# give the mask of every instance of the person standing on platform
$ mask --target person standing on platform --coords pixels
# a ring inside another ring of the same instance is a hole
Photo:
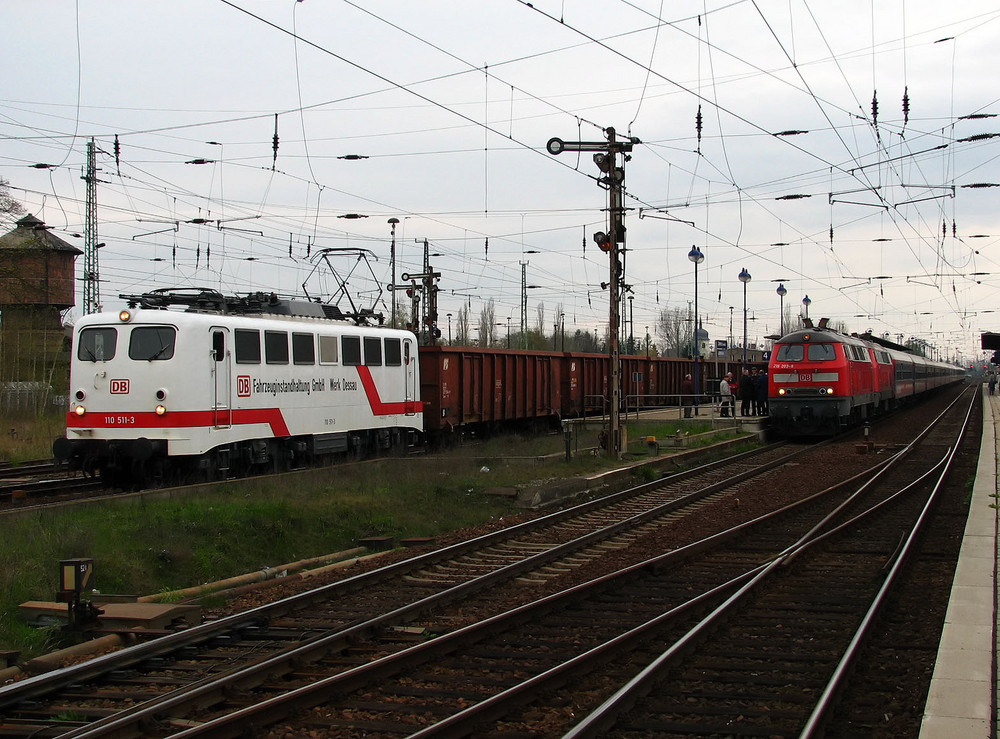
[[[691,418],[692,414],[691,412],[694,399],[695,389],[691,374],[687,374],[681,384],[680,393],[681,391],[681,404],[683,408],[683,412],[684,418]]]
[[[769,414],[768,403],[768,382],[766,370],[761,370],[756,377],[756,401],[758,410],[757,415],[761,416],[765,416]]]
[[[728,417],[731,409],[735,417],[735,407],[734,407],[732,386],[733,380],[733,375],[730,371],[720,382],[720,396],[721,400],[720,407],[720,417]]]
[[[741,411],[740,415],[744,417],[751,415],[755,394],[754,382],[751,377],[748,369],[744,368],[739,382],[738,391],[741,402]]]
[[[997,381],[997,376],[994,374],[990,374],[988,384],[988,391],[989,395],[993,395],[996,387]]]

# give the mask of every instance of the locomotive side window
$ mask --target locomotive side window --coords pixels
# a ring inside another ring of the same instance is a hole
[[[361,343],[359,336],[344,336],[342,339],[342,348],[343,364],[349,366],[358,366],[362,364]]]
[[[287,332],[271,331],[264,331],[265,358],[267,364],[288,364],[289,357],[288,336]]]
[[[110,327],[106,328],[88,328],[81,331],[78,338],[77,357],[82,361],[108,361],[114,358],[116,350],[117,329]]]
[[[364,355],[365,365],[370,366],[382,366],[382,340],[378,337],[364,337]]]
[[[215,362],[222,362],[225,357],[225,334],[221,331],[214,331],[212,335],[212,349],[213,357]]]
[[[336,336],[319,335],[319,358],[320,364],[336,364],[338,361],[339,342]]]
[[[804,347],[800,344],[785,344],[779,346],[777,361],[784,361],[791,362],[802,361],[804,357]]]
[[[388,366],[401,366],[402,362],[401,349],[401,340],[394,338],[387,338],[385,341],[385,364]]]
[[[807,354],[809,361],[831,361],[836,359],[835,347],[831,344],[809,344]]]
[[[293,363],[299,365],[311,365],[315,364],[315,353],[313,335],[306,333],[292,333],[292,347]]]
[[[136,327],[131,331],[128,354],[130,359],[151,361],[156,360],[168,360],[173,358],[176,334],[176,330],[172,327],[164,326],[150,326],[148,327]]]
[[[259,364],[261,360],[260,333],[258,330],[245,329],[235,329],[234,336],[235,354],[237,363],[251,364]]]

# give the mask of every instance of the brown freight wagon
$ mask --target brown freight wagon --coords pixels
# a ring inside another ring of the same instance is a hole
[[[562,419],[607,413],[611,384],[610,355],[452,346],[434,346],[420,348],[421,398],[424,404],[425,431],[432,434],[460,431],[490,432],[505,427],[556,424]],[[694,361],[689,359],[636,356],[621,356],[621,386],[622,410],[679,404],[680,385],[684,375],[694,371]],[[716,363],[700,362],[699,373],[703,392],[712,396],[719,390],[707,380],[717,374]],[[738,371],[738,363],[720,362],[718,372]]]

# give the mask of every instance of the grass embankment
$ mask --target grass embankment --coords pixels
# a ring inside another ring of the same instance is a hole
[[[28,600],[53,600],[58,584],[58,560],[85,557],[94,558],[94,587],[105,593],[144,595],[178,589],[350,548],[363,536],[430,537],[507,515],[516,510],[512,499],[487,493],[490,488],[522,485],[536,479],[580,475],[613,465],[606,456],[580,455],[568,463],[558,458],[544,467],[524,462],[526,457],[563,452],[565,443],[560,435],[526,439],[512,436],[450,450],[439,457],[381,460],[359,464],[348,464],[277,478],[258,478],[231,482],[208,493],[159,499],[141,498],[48,511],[5,519],[0,561],[0,649],[18,649],[27,657],[53,648],[52,634],[26,626],[17,615],[17,605]],[[673,435],[680,425],[678,421],[658,426],[634,426],[628,431],[632,439]],[[44,448],[8,450],[14,436],[0,441],[0,459],[44,459]],[[574,441],[574,448],[591,447],[598,432],[594,430]],[[721,430],[700,440],[705,444],[735,435]],[[692,435],[709,429],[704,425],[684,426]],[[18,433],[22,443],[45,432]],[[645,452],[645,444],[639,441],[630,447]]]

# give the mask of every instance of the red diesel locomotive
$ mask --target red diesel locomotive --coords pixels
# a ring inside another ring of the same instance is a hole
[[[769,365],[769,409],[772,428],[785,435],[796,436],[830,435],[895,407],[899,403],[933,390],[962,380],[965,374],[963,368],[910,353],[902,346],[868,335],[847,335],[828,328],[824,318],[817,327],[810,326],[791,332],[775,343]]]

